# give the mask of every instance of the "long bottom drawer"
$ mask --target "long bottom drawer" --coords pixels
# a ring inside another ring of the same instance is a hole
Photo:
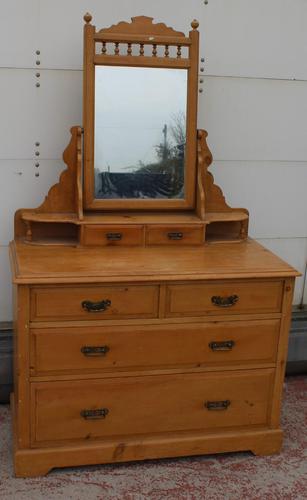
[[[86,440],[105,437],[156,433],[199,429],[205,431],[243,426],[267,425],[269,404],[274,370],[269,369],[234,372],[206,373],[116,378],[61,382],[44,382],[32,384],[32,445],[71,440]]]

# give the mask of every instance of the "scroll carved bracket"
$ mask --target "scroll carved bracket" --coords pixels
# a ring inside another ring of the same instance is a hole
[[[80,191],[82,155],[81,147],[82,131],[81,127],[77,126],[71,127],[71,139],[69,144],[63,154],[63,159],[67,166],[67,168],[62,172],[58,183],[51,187],[42,205],[36,209],[39,212],[54,212],[58,213],[67,212],[76,213],[81,215],[78,209],[82,203],[82,199],[80,199]]]

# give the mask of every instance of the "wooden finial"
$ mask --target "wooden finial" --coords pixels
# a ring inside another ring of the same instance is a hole
[[[86,23],[88,24],[90,23],[92,19],[92,15],[91,14],[87,12],[84,16],[83,18]]]
[[[195,30],[199,27],[199,23],[195,18],[191,23],[191,28],[192,26],[193,30]]]

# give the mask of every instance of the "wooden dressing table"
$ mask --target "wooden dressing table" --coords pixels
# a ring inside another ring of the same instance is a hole
[[[139,17],[96,32],[87,13],[84,30],[84,128],[73,127],[71,141],[63,155],[67,168],[39,208],[19,210],[15,216],[15,238],[10,247],[14,287],[15,321],[14,392],[11,403],[14,427],[14,458],[16,475],[25,477],[43,474],[56,467],[245,450],[258,454],[278,453],[283,442],[279,419],[294,282],[296,271],[260,245],[248,238],[248,210],[230,208],[208,169],[213,159],[206,143],[207,132],[196,130],[198,70],[198,23],[193,21],[189,37],[147,17]]]

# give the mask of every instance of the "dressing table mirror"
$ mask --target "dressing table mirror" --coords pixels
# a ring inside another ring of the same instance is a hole
[[[256,454],[277,453],[283,441],[279,418],[294,281],[298,272],[248,237],[248,211],[243,208],[230,208],[208,169],[212,162],[206,131],[197,129],[198,67],[198,22],[194,20],[188,35],[142,15],[100,30],[91,24],[91,14],[84,17],[83,126],[72,126],[70,142],[63,155],[67,167],[38,209],[19,209],[15,215],[14,241],[10,245],[15,311],[15,381],[11,404],[14,424],[14,459],[16,475],[25,477],[45,474],[54,467],[115,462],[243,450],[249,450]]]

